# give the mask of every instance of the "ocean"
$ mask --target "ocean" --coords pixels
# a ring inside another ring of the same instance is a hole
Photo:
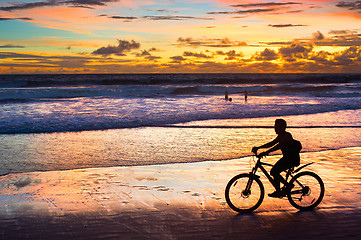
[[[1,172],[18,172],[41,171],[110,166],[142,165],[229,159],[249,155],[249,148],[254,144],[258,144],[274,137],[272,127],[275,117],[286,117],[292,131],[303,141],[306,151],[312,151],[356,146],[360,146],[361,74],[90,74],[76,75],[0,75],[0,154],[2,161]],[[232,101],[225,101],[226,90]],[[335,136],[342,136],[339,141],[333,141]]]

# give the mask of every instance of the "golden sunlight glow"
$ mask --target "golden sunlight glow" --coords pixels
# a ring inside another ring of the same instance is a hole
[[[189,1],[177,5],[155,1],[127,1],[107,3],[101,6],[75,7],[68,3],[44,7],[13,5],[9,3],[0,5],[0,12],[3,19],[0,26],[5,34],[0,40],[0,48],[3,55],[1,73],[34,72],[64,71],[70,73],[74,71],[99,73],[172,72],[332,72],[360,72],[360,62],[352,55],[347,55],[352,63],[346,66],[338,57],[350,48],[356,55],[360,53],[360,14],[341,5],[337,5],[332,1],[312,1],[255,3],[251,1],[240,1],[236,4],[232,1]],[[45,65],[53,65],[53,69],[26,65],[27,61],[36,64],[36,59],[26,60],[28,53],[38,56]],[[71,58],[78,63],[72,67],[59,64]],[[31,32],[20,37],[23,28]],[[297,52],[311,43],[313,47],[304,48],[303,52]],[[10,31],[15,23],[17,31]],[[5,7],[14,7],[10,12]],[[327,63],[320,58],[327,58]],[[53,60],[54,56],[58,61]]]

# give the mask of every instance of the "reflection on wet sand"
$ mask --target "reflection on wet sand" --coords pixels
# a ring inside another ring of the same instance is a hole
[[[302,162],[317,162],[308,168],[318,173],[325,182],[326,190],[325,198],[314,212],[299,212],[290,205],[287,200],[266,198],[259,209],[252,214],[238,215],[227,206],[224,199],[224,188],[228,180],[237,173],[250,171],[249,157],[227,161],[145,166],[101,168],[72,170],[68,171],[38,172],[6,175],[0,178],[1,197],[0,202],[0,229],[3,237],[10,239],[20,237],[36,239],[50,237],[57,239],[68,237],[75,239],[89,238],[93,239],[99,236],[106,238],[139,239],[149,238],[166,239],[227,239],[232,238],[257,239],[281,239],[300,238],[316,239],[355,238],[361,234],[358,226],[361,213],[361,179],[359,174],[361,154],[361,148],[345,148],[345,149],[306,153],[302,154]],[[266,161],[275,162],[279,156],[270,156]],[[266,194],[273,190],[270,185],[265,184]]]
[[[250,155],[251,148],[262,142],[267,142],[275,138],[275,134],[272,128],[267,129],[243,128],[236,129],[214,128],[149,128],[121,129],[102,131],[94,131],[74,133],[38,134],[30,135],[3,135],[0,139],[0,151],[4,164],[0,166],[0,174],[12,169],[22,172],[52,170],[63,170],[96,167],[121,166],[178,163],[199,161],[231,159]],[[297,129],[289,129],[295,139],[300,140],[303,146],[303,152],[325,150],[330,148],[335,149],[346,147],[355,147],[361,145],[361,133],[360,128],[343,128]]]

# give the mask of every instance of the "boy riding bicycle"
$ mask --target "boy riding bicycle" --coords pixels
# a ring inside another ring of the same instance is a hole
[[[252,148],[253,153],[257,154],[258,149],[263,148],[271,148],[266,151],[259,154],[258,157],[263,157],[274,151],[281,149],[283,156],[272,168],[270,172],[274,179],[276,191],[268,195],[271,197],[282,197],[284,194],[280,187],[281,181],[286,187],[287,183],[284,179],[280,174],[283,171],[287,170],[300,164],[300,158],[299,153],[302,147],[299,141],[294,140],[291,134],[286,131],[287,124],[285,120],[281,119],[276,119],[274,127],[275,131],[278,136],[272,141],[261,146]]]

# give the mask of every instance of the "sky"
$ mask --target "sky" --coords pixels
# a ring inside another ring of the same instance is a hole
[[[254,1],[230,0],[0,0],[0,74],[77,73],[256,73],[361,73],[361,1],[344,1],[322,0],[309,1],[289,0],[279,1],[259,0]]]

